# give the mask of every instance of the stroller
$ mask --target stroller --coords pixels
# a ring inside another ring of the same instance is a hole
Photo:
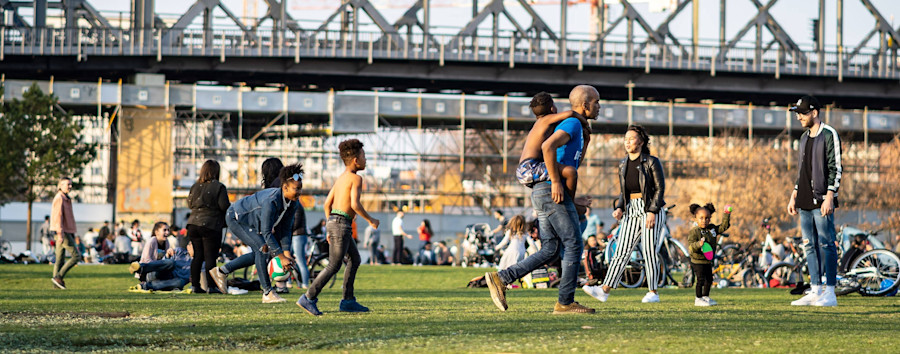
[[[485,223],[478,223],[468,225],[465,230],[465,238],[462,243],[462,254],[460,260],[463,267],[472,266],[476,266],[489,267],[495,264],[494,242],[490,226]]]

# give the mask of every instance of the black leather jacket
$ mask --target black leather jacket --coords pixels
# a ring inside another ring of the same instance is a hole
[[[665,204],[664,198],[665,188],[665,178],[663,168],[658,158],[645,154],[641,154],[639,168],[640,172],[639,179],[642,191],[643,199],[645,205],[644,210],[651,213],[658,214]],[[619,198],[615,201],[615,208],[621,208],[624,212],[627,202],[631,199],[626,195],[625,184],[625,180],[626,166],[629,164],[627,155],[620,163],[619,168],[620,194]]]

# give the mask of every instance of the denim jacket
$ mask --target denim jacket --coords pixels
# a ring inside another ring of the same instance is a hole
[[[277,255],[282,253],[284,249],[289,249],[292,235],[293,221],[299,202],[295,201],[291,202],[279,223],[274,225],[284,209],[284,201],[281,188],[268,188],[239,200],[232,205],[233,210],[238,223],[261,235],[268,246],[271,254]]]

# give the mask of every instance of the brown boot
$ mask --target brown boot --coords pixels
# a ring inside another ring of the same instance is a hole
[[[581,313],[587,313],[591,314],[595,313],[595,309],[586,307],[576,302],[574,302],[568,305],[563,305],[557,302],[554,307],[553,314]]]
[[[491,297],[495,305],[502,311],[506,311],[508,307],[505,298],[506,286],[500,278],[497,271],[485,273],[485,279],[488,287],[490,291]]]

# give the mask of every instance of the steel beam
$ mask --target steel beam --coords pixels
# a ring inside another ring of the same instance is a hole
[[[282,32],[286,29],[302,33],[304,31],[301,27],[291,15],[285,11],[285,0],[263,0],[266,2],[267,8],[266,14],[257,20],[256,24],[252,27],[251,31],[255,33],[259,29],[259,24],[267,20],[273,20],[273,30]]]
[[[447,46],[455,49],[463,38],[477,36],[477,27],[489,16],[494,16],[494,34],[499,31],[497,20],[501,15],[505,17],[512,23],[516,30],[516,42],[522,39],[531,39],[531,45],[533,49],[540,48],[536,42],[540,40],[542,35],[546,34],[548,38],[559,44],[559,39],[555,33],[550,29],[533,8],[524,0],[518,0],[519,3],[530,16],[532,20],[532,25],[526,29],[521,26],[508,12],[502,0],[492,0],[468,23],[464,27],[450,42]]]
[[[341,4],[335,12],[327,18],[313,34],[313,36],[318,33],[327,29],[328,25],[339,15],[346,11],[351,11],[357,14],[359,9],[362,9],[382,32],[384,34],[388,36],[392,44],[398,48],[404,48],[405,40],[399,34],[394,26],[385,20],[379,11],[367,0],[343,0]],[[352,30],[358,32],[358,27]]]
[[[800,62],[806,62],[807,60],[801,48],[794,42],[774,19],[769,12],[770,8],[777,3],[778,0],[772,0],[763,6],[758,0],[751,0],[758,9],[757,15],[752,19],[739,31],[737,35],[722,48],[720,48],[720,53],[717,60],[724,61],[729,50],[733,49],[736,45],[752,28],[757,27],[757,48],[761,48],[761,27],[765,26],[785,51],[792,53],[796,53]]]
[[[185,29],[200,15],[204,15],[204,30],[212,30],[212,13],[217,7],[223,11],[230,20],[235,24],[250,38],[252,42],[258,42],[255,32],[252,31],[246,26],[219,0],[197,0],[177,21],[166,33],[162,40],[167,43],[172,43],[172,36],[176,37],[181,36]],[[212,39],[211,33],[206,35],[208,40]]]

